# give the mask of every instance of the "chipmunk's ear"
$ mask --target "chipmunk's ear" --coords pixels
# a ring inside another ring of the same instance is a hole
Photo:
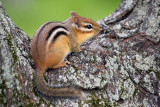
[[[71,12],[71,17],[78,16],[79,16],[76,12],[72,11]]]
[[[78,16],[74,16],[73,18],[73,22],[77,25],[79,25],[79,17]]]
[[[73,26],[76,26],[74,27],[79,28],[80,22],[79,18],[80,18],[78,14],[75,12],[71,12],[71,16],[73,20]]]

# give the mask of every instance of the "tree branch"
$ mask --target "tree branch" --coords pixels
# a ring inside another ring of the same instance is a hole
[[[70,98],[63,99],[59,98],[59,99],[52,98],[46,99],[45,97],[41,97],[36,93],[34,81],[34,71],[32,59],[30,52],[30,46],[31,40],[22,30],[15,25],[4,11],[2,4],[0,3],[0,106],[47,106],[51,105],[64,106],[127,106],[160,106],[160,87],[159,89],[160,83],[160,41],[160,32],[159,27],[160,19],[159,8],[160,2],[157,0],[123,0],[118,9],[109,16],[98,21],[104,30],[100,35],[98,35],[90,41],[88,41],[82,46],[86,48],[81,53],[72,53],[66,58],[72,63],[66,67],[51,70],[45,74],[45,79],[48,85],[56,86],[60,86],[76,84],[87,89],[91,89],[97,87],[101,89],[94,91],[89,90],[84,93],[87,97],[86,101],[81,101],[77,99],[68,99]]]

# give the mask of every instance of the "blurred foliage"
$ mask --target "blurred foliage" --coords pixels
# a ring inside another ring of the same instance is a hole
[[[49,21],[63,21],[70,17],[70,12],[73,11],[77,12],[80,16],[82,16],[90,18],[96,21],[102,19],[102,18],[107,16],[113,12],[119,5],[121,0],[2,0],[2,3],[7,13],[12,19],[13,22],[16,23],[17,26],[21,28],[31,37],[32,37],[37,28],[42,24]]]

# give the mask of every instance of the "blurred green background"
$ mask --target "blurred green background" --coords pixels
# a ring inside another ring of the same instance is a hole
[[[97,21],[107,16],[113,12],[119,5],[121,1],[122,0],[2,0],[2,3],[7,13],[12,20],[15,24],[26,32],[29,36],[30,37],[32,37],[34,33],[39,26],[44,23],[50,21],[63,21],[70,17],[70,12],[73,11],[77,12],[80,16],[82,16],[90,18],[94,20],[95,21]]]

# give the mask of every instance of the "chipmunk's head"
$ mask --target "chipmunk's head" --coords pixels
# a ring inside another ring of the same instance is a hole
[[[95,35],[99,33],[102,29],[98,24],[99,23],[97,23],[92,20],[91,19],[79,16],[76,12],[71,12],[71,16],[73,20],[73,22],[72,26],[74,29],[75,30],[76,30],[77,35],[75,36],[78,36],[79,40],[81,37],[82,41],[83,42],[86,40],[91,38]]]

